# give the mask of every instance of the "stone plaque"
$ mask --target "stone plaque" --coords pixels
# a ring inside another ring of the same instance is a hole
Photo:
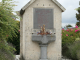
[[[33,28],[36,29],[40,29],[40,25],[41,26],[45,25],[45,28],[48,29],[53,29],[53,9],[49,9],[41,8],[42,9],[38,8],[34,8],[33,11],[34,12],[33,15],[33,25],[34,23]]]

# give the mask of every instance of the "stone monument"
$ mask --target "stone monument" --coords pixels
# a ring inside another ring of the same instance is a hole
[[[22,8],[21,9],[19,12],[21,17],[22,17],[20,23],[20,60],[61,60],[61,52],[62,54],[61,49],[62,49],[61,46],[62,42],[61,44],[61,26],[62,20],[61,22],[62,16],[62,12],[66,11],[65,10],[65,9],[58,1],[54,0],[32,0],[29,2]]]

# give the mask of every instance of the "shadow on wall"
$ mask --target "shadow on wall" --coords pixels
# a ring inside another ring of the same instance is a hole
[[[22,60],[26,60],[25,59],[23,56],[23,55],[18,59]]]

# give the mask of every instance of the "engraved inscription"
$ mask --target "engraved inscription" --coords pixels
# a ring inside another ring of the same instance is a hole
[[[40,29],[40,26],[46,25],[44,26],[48,29],[53,29],[53,9],[44,9],[34,8],[34,15],[33,13],[34,17],[33,20],[34,18],[34,29]]]

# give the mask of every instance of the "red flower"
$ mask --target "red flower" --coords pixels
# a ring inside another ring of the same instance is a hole
[[[72,37],[72,36],[71,35],[71,37]]]
[[[68,36],[68,34],[65,35]]]
[[[19,32],[21,31],[19,30],[18,30]]]
[[[8,35],[7,36],[8,38]]]
[[[75,27],[76,28],[78,28],[77,24]]]
[[[69,29],[65,30],[68,31],[69,31]]]
[[[71,27],[71,32],[73,30]]]
[[[64,30],[64,28],[61,29]]]
[[[77,29],[78,31],[80,30],[78,29]]]
[[[64,31],[63,30],[63,32],[64,32]]]
[[[76,32],[80,30],[78,29],[76,30],[74,31]]]

